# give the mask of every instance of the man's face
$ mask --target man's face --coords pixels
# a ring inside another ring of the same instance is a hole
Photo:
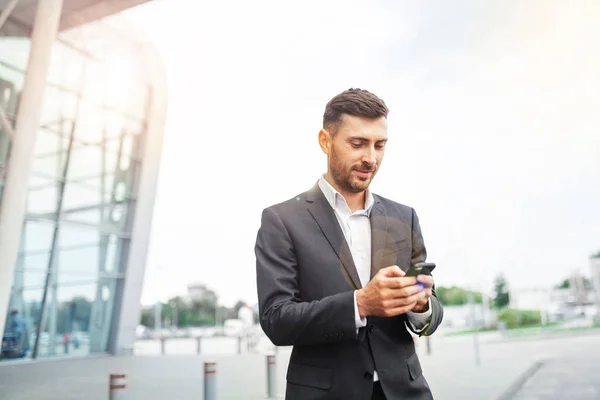
[[[359,193],[367,189],[381,164],[384,155],[385,145],[387,141],[387,121],[385,117],[370,119],[353,116],[344,115],[342,123],[334,137],[329,139],[329,167],[332,177],[339,188],[350,193]]]

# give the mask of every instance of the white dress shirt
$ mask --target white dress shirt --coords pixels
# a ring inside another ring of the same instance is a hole
[[[372,193],[367,188],[364,209],[355,211],[353,214],[343,196],[328,183],[323,174],[318,183],[320,188],[335,214],[345,238],[349,246],[359,277],[362,287],[364,287],[370,282],[371,266],[371,234],[370,215],[374,200]],[[407,312],[408,319],[414,329],[418,332],[427,324],[432,312],[429,306],[427,311],[422,313],[418,313],[410,311]],[[354,296],[355,322],[357,330],[362,327],[366,326],[366,318],[361,318],[358,311],[356,296],[356,290]],[[374,381],[378,380],[377,372],[375,370],[374,375]]]

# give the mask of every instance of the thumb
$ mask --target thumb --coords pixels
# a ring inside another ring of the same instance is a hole
[[[400,269],[397,265],[395,265],[382,269],[383,272],[385,270],[384,275],[388,277],[401,277],[405,276],[405,272]]]

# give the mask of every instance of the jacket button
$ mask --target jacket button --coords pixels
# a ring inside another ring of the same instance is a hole
[[[372,380],[374,375],[369,372],[365,372],[364,374],[364,378],[367,380]]]
[[[367,328],[369,332],[373,332],[375,328],[376,327],[372,324],[369,324]]]

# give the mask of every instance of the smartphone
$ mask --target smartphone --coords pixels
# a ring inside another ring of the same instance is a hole
[[[428,263],[422,262],[411,266],[406,272],[406,276],[429,275],[431,275],[431,272],[435,269],[436,265],[435,263]]]

